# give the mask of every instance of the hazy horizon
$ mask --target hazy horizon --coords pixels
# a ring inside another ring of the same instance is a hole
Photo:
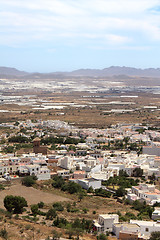
[[[30,74],[35,73],[43,73],[41,74],[45,73],[47,74],[50,73],[54,73],[59,72],[59,73],[63,72],[61,73],[65,72],[67,73],[76,71],[81,70],[99,70],[101,71],[105,69],[116,68],[122,68],[140,70],[149,70],[147,69],[159,70],[160,68],[160,67],[156,68],[152,67],[146,68],[138,68],[131,66],[116,66],[112,65],[114,66],[108,66],[104,68],[85,68],[73,69],[66,71],[58,70],[60,71],[52,71],[52,70],[47,72],[35,71],[28,71],[25,69],[20,69],[16,67],[0,66],[0,68],[13,69],[20,71],[22,71]]]

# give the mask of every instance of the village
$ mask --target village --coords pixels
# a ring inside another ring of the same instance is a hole
[[[97,219],[92,219],[92,233],[113,235],[115,239],[150,239],[151,234],[160,230],[160,226],[159,222],[160,216],[160,190],[159,186],[160,170],[160,133],[158,128],[147,126],[140,124],[122,124],[112,125],[108,128],[104,129],[86,128],[78,128],[62,121],[54,120],[45,121],[39,120],[35,121],[28,120],[6,123],[1,123],[1,138],[0,169],[0,180],[2,184],[9,183],[25,178],[28,176],[36,177],[36,181],[42,184],[46,181],[54,180],[57,188],[67,191],[64,186],[58,186],[57,181],[61,181],[65,184],[73,183],[79,186],[83,191],[76,190],[80,201],[87,194],[94,195],[105,198],[113,198],[122,204],[132,205],[135,210],[140,211],[138,217],[123,218],[119,212],[115,213],[104,211],[99,214]]]

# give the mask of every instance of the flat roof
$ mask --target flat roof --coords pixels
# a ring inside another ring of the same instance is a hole
[[[136,223],[116,223],[113,225],[117,226],[117,227],[122,225],[126,227],[131,229],[132,228],[138,227],[140,226]]]
[[[117,214],[100,214],[99,217],[103,217],[104,219],[107,218],[105,219],[109,218],[116,217],[119,215]]]

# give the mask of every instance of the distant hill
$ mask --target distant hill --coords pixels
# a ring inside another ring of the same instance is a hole
[[[15,68],[5,67],[0,67],[0,75],[8,75],[19,76],[23,76],[28,74],[28,73],[24,71],[20,71]]]
[[[95,69],[81,69],[73,71],[70,73],[69,74],[73,76],[92,76],[103,77],[107,76],[122,75],[132,76],[151,77],[160,77],[160,68],[155,69],[153,68],[144,69],[140,69],[128,67],[126,67],[112,66],[112,67],[101,69],[103,70]]]
[[[154,68],[140,69],[128,67],[110,66],[112,67],[101,69],[103,70],[97,69],[81,69],[70,72],[61,72],[41,73],[29,73],[24,71],[20,71],[14,68],[4,67],[0,67],[0,76],[7,76],[10,78],[15,77],[19,78],[20,77],[26,79],[26,78],[31,79],[43,79],[47,78],[49,79],[57,77],[58,78],[71,76],[76,77],[86,76],[89,77],[104,77],[119,76],[123,76],[124,79],[126,77],[124,76],[135,77],[147,77],[160,78],[160,68]]]

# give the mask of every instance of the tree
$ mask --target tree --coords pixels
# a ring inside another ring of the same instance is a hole
[[[75,228],[75,233],[77,237],[76,240],[79,240],[79,237],[82,236],[83,230],[84,229],[79,228]]]
[[[160,231],[154,231],[156,232],[152,232],[150,237],[149,240],[160,240]]]
[[[122,169],[122,170],[119,171],[119,176],[122,177],[128,177],[129,176],[126,171]]]
[[[6,153],[13,153],[14,151],[14,146],[5,146],[7,147],[3,148],[3,151]]]
[[[84,197],[84,193],[82,192],[80,192],[78,196],[79,201],[81,202],[81,201]]]
[[[37,178],[34,176],[27,176],[23,178],[22,181],[22,185],[24,185],[28,187],[30,187],[34,184],[35,184]]]
[[[39,212],[38,205],[37,204],[33,204],[32,206],[31,204],[31,210],[33,215],[37,215]]]
[[[62,188],[62,187],[65,183],[64,178],[63,180],[62,176],[54,176],[52,186],[55,188]]]
[[[23,197],[17,196],[7,195],[4,199],[4,206],[7,210],[7,211],[16,213],[17,214],[22,213],[24,209],[23,208],[28,206],[27,203],[27,202]]]
[[[57,215],[55,209],[51,208],[52,209],[49,209],[46,215],[46,219],[53,220],[53,217],[54,219]]]
[[[82,191],[82,187],[78,184],[74,182],[69,181],[67,185],[67,189],[66,189],[70,194],[77,193]]]
[[[126,194],[126,190],[122,187],[118,188],[116,191],[116,195],[117,197],[121,197],[125,195]]]
[[[143,169],[139,168],[141,167],[136,167],[133,171],[133,175],[136,177],[142,177],[143,173]]]
[[[111,197],[111,193],[104,189],[100,188],[95,190],[95,195],[99,196],[106,197],[110,198]]]
[[[22,136],[12,136],[14,137],[10,137],[8,140],[8,142],[12,142],[21,143],[28,143],[29,141],[30,140],[26,137]]]

